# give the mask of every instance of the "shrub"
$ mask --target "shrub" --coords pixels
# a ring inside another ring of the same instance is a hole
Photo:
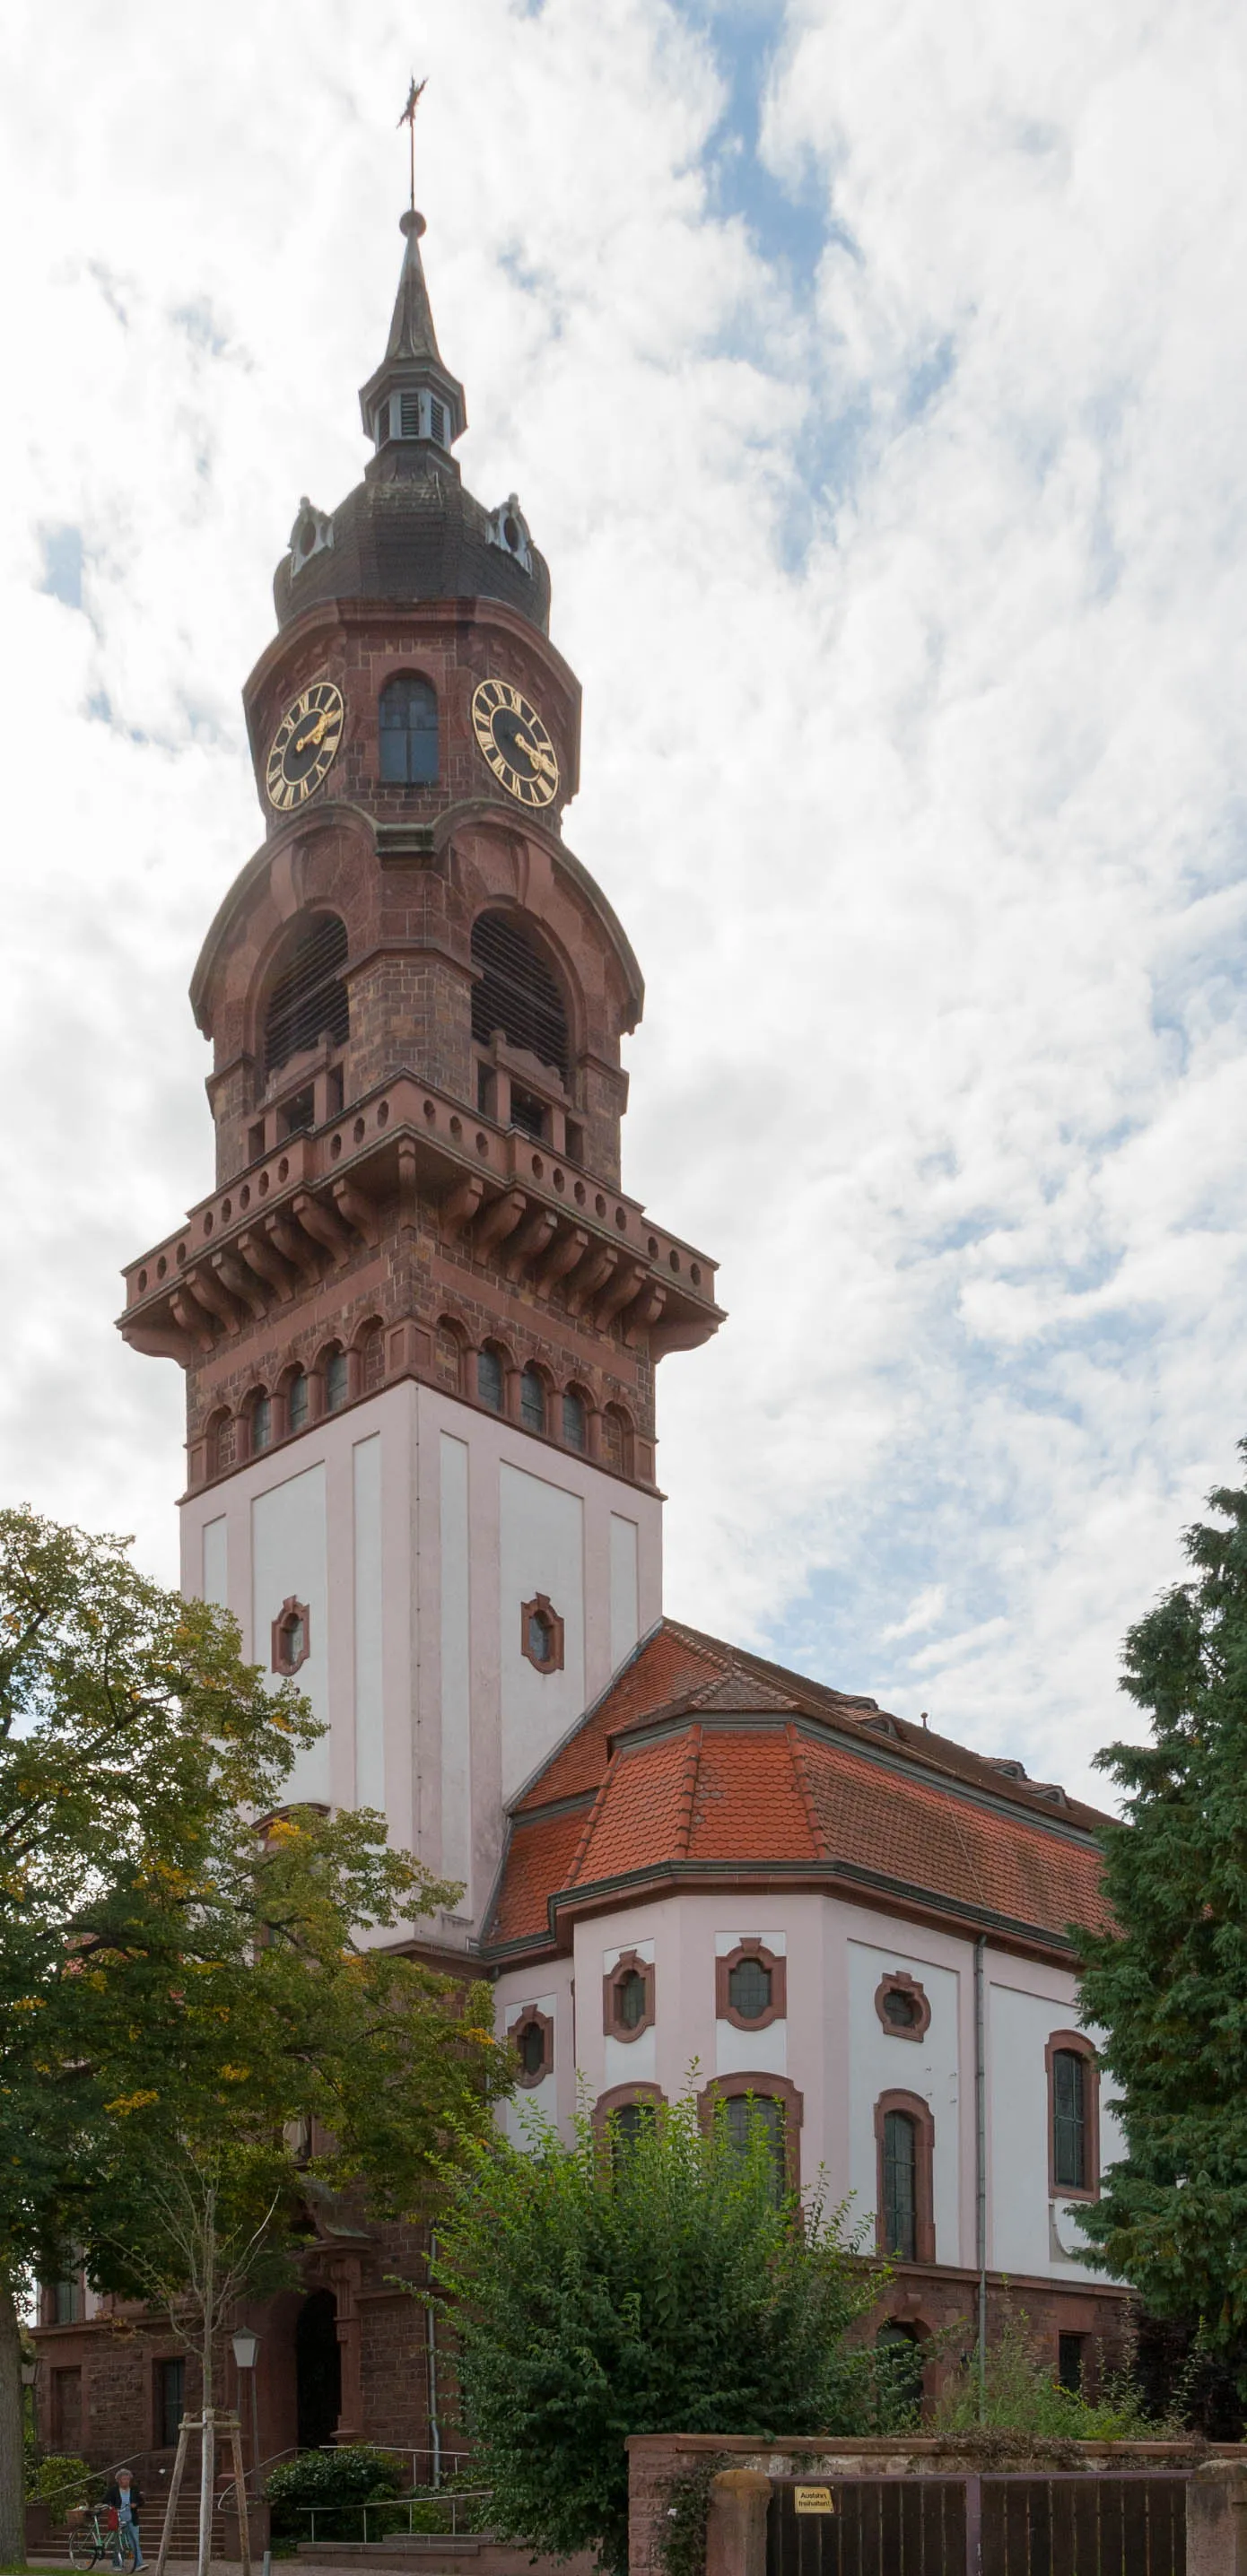
[[[275,2466],[264,2491],[272,2508],[272,2533],[276,2539],[303,2539],[312,2536],[308,2508],[327,2509],[316,2536],[336,2541],[364,2539],[364,2521],[360,2505],[397,2496],[404,2486],[405,2470],[401,2459],[372,2445],[360,2444],[300,2453],[293,2459]],[[369,2516],[368,2531],[370,2538],[380,2537],[385,2518]]]
[[[76,2455],[45,2453],[37,2463],[28,2449],[25,2464],[25,2496],[27,2502],[43,2501],[53,2505],[61,2512],[87,2502],[93,2475],[84,2459]]]
[[[705,2128],[692,2091],[627,2133],[613,2120],[603,2140],[583,2116],[570,2143],[537,2120],[522,2151],[500,2138],[467,2146],[463,2164],[447,2175],[447,2207],[439,2220],[433,2268],[439,2290],[453,2305],[463,2406],[479,2482],[492,2490],[491,2524],[497,2535],[557,2556],[592,2547],[608,2570],[627,2567],[627,2435],[672,2430],[720,2434],[849,2433],[876,2429],[878,2375],[871,2355],[850,2343],[850,2328],[879,2298],[879,2268],[853,2260],[858,2244],[816,2188],[802,2204],[778,2187],[771,2137],[760,2114],[749,2121],[745,2146],[733,2139],[723,2107]]]
[[[934,2412],[935,2431],[970,2431],[981,2426],[1027,2434],[1041,2440],[1145,2440],[1189,2438],[1180,2415],[1171,2410],[1159,2418],[1149,2415],[1140,2392],[1129,2370],[1106,2372],[1095,2398],[1059,2384],[1045,2355],[1036,2347],[1027,2313],[1019,2308],[1011,2311],[999,2336],[988,2344],[984,2380],[984,2405],[981,2415],[976,2355],[968,2354],[941,2392]]]

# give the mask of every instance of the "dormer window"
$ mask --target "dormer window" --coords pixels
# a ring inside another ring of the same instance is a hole
[[[384,783],[431,784],[437,782],[439,766],[437,695],[428,680],[408,675],[398,675],[385,684],[379,699],[379,774]]]

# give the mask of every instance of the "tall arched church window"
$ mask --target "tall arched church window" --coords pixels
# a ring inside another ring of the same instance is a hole
[[[893,2109],[885,2114],[883,2150],[883,2252],[911,2261],[917,2258],[917,2131],[911,2115]]]
[[[473,963],[483,971],[471,994],[472,1035],[478,1044],[487,1045],[498,1028],[510,1046],[528,1051],[566,1082],[569,1050],[566,1011],[555,979],[515,917],[489,911],[479,916],[472,929],[471,948]]]
[[[344,924],[335,913],[312,914],[299,924],[270,996],[265,1019],[264,1056],[266,1073],[270,1075],[294,1057],[314,1047],[324,1036],[335,1046],[346,1044],[349,1034],[349,1004],[341,972],[347,961],[347,936]]]
[[[426,680],[402,674],[386,682],[379,699],[379,771],[383,783],[435,784],[439,775],[437,698],[434,689]]]

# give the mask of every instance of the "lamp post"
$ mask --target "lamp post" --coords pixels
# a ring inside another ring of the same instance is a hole
[[[23,2358],[20,2365],[20,2379],[24,2391],[29,2391],[32,2442],[36,2466],[39,2459],[39,2446],[36,2391],[37,2381],[37,2361],[33,2358]]]
[[[253,2329],[241,2328],[234,2332],[231,2339],[234,2357],[238,2372],[250,2373],[250,2412],[253,2486],[258,2496],[259,2453],[256,2366],[260,2337]]]

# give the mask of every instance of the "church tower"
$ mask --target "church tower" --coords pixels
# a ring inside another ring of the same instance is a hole
[[[654,1377],[661,1356],[702,1343],[719,1323],[712,1262],[654,1222],[620,1186],[620,1125],[628,1092],[619,1047],[642,1013],[640,969],[609,901],[561,836],[578,775],[579,683],[548,637],[550,580],[515,495],[491,511],[465,491],[453,450],[467,423],[464,393],[438,352],[413,207],[387,350],[360,397],[371,454],[361,483],[332,514],[303,501],[275,581],[277,630],[243,692],[265,832],[212,922],[192,982],[192,1006],[215,1055],[207,1087],[217,1135],[216,1190],[127,1272],[122,1334],[135,1350],[176,1358],[187,1373],[188,1469],[183,1508],[183,1585],[233,1609],[249,1656],[304,1688],[329,1730],[296,1770],[293,1796],[385,1810],[392,1840],[465,1888],[438,1937],[453,1950],[477,1940],[498,1867],[505,1807],[661,1615],[661,1499],[655,1480]]]

